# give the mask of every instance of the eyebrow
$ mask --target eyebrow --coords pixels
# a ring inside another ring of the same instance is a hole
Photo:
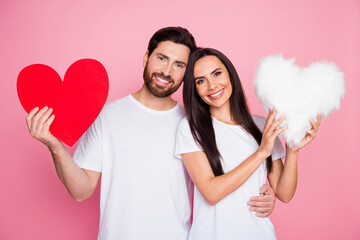
[[[222,68],[217,68],[210,73],[211,74],[213,74],[217,71],[221,69]],[[200,79],[205,77],[203,76],[198,76],[200,77],[196,77],[194,80]]]
[[[169,57],[161,53],[157,53],[158,57],[160,55],[161,56],[168,60],[169,60]],[[186,65],[185,66],[186,68],[187,64],[185,62],[181,61],[175,61],[175,63],[178,63]]]

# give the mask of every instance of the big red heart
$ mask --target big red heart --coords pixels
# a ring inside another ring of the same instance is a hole
[[[63,82],[57,72],[50,67],[42,64],[35,64],[25,67],[19,74],[17,81],[17,90],[19,99],[25,111],[29,113],[36,106],[41,108],[47,106],[54,109],[55,120],[51,126],[50,131],[54,136],[68,145],[71,146],[78,140],[94,121],[99,114],[106,101],[109,87],[108,77],[105,69],[101,63],[92,59],[81,59],[72,64],[65,73]]]

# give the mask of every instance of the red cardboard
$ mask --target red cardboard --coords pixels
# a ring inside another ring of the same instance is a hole
[[[70,146],[74,144],[90,126],[95,121],[106,101],[108,93],[109,85],[108,77],[105,69],[101,63],[93,59],[81,59],[72,64],[65,73],[63,82],[57,72],[50,67],[42,64],[37,64],[29,65],[20,71],[17,81],[17,91],[20,102],[27,113],[36,107],[43,108],[45,105],[54,109],[55,119],[50,128],[50,132],[60,140]]]

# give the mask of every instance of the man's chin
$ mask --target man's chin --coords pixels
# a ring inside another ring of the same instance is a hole
[[[169,89],[165,89],[155,86],[147,86],[147,88],[150,94],[151,94],[156,97],[160,98],[164,98],[170,96],[174,92]]]

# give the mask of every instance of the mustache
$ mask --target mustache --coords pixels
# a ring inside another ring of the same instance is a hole
[[[174,82],[173,78],[169,75],[166,75],[162,73],[153,73],[152,75],[163,79],[168,81],[172,83],[174,83]]]

